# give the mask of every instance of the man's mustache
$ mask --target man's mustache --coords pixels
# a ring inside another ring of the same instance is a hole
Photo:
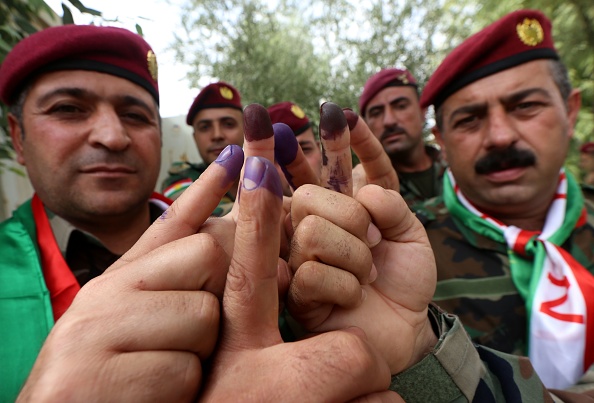
[[[530,150],[521,150],[513,147],[503,150],[490,152],[475,163],[475,172],[479,174],[487,174],[512,168],[532,166],[536,163],[536,157]]]
[[[403,128],[399,126],[394,126],[384,130],[384,131],[380,137],[380,142],[384,141],[386,138],[392,135],[397,134],[404,134],[408,135],[407,131]]]

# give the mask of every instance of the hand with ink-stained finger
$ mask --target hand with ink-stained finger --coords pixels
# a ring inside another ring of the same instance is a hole
[[[287,299],[287,307],[294,318],[312,332],[321,332],[355,326],[364,330],[372,343],[386,358],[393,374],[404,370],[421,359],[435,343],[436,339],[427,316],[427,309],[435,288],[436,274],[434,257],[424,229],[397,192],[372,185],[363,186],[354,197],[317,186],[305,185],[297,189],[292,197],[290,220],[292,233],[289,266],[294,274]],[[343,154],[337,153],[334,162],[328,160],[327,179],[328,184],[341,184],[338,188],[348,191],[350,179],[341,175],[350,167]],[[347,126],[339,108],[321,116],[333,120],[332,124],[321,121],[321,126],[341,135],[340,128]],[[346,142],[334,135],[321,136],[324,147],[329,140],[331,150],[342,150]]]
[[[227,147],[201,177],[154,222],[133,247],[103,274],[91,281],[80,290],[71,306],[55,325],[42,348],[28,380],[19,397],[19,401],[187,401],[193,399],[202,384],[204,376],[202,364],[211,354],[216,344],[219,328],[219,300],[222,296],[230,258],[217,240],[207,233],[196,233],[240,173],[243,162],[243,153],[240,147],[233,145]]]
[[[320,136],[322,140],[322,150],[323,154],[321,176],[316,175],[314,167],[310,167],[290,128],[282,123],[273,125],[275,140],[275,157],[293,190],[304,184],[315,184],[349,193],[348,187],[353,187],[354,194],[363,186],[367,184],[376,184],[387,189],[399,190],[398,178],[389,158],[381,145],[362,119],[350,109],[346,108],[341,112],[338,106],[327,101],[320,107]],[[362,162],[353,169],[352,175],[345,172],[338,172],[337,169],[347,169],[346,163],[351,157],[349,146]],[[345,161],[337,166],[338,161]]]

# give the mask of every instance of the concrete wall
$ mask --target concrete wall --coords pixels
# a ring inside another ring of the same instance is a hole
[[[175,161],[186,160],[198,163],[201,159],[197,151],[192,135],[192,129],[185,122],[185,115],[173,117],[164,118],[162,123],[163,127],[163,140],[161,169],[158,181],[155,190],[159,191],[161,182],[165,179],[169,166]],[[33,195],[33,191],[24,168],[17,163],[12,161],[3,161],[7,165],[0,174],[0,220],[9,217],[14,209]],[[26,176],[21,176],[9,169],[11,167],[20,170]]]

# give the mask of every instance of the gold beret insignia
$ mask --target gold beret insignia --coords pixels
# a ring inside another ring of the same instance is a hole
[[[223,87],[220,88],[220,93],[222,97],[228,100],[234,99],[233,98],[233,93],[231,89],[223,86]]]
[[[406,85],[409,84],[409,81],[407,76],[406,73],[403,73],[397,76],[397,80],[399,80],[401,82]]]
[[[296,105],[292,105],[291,107],[291,111],[297,118],[301,119],[305,117],[305,113],[303,111],[300,107]]]
[[[149,50],[147,54],[147,66],[150,74],[152,78],[156,81],[158,80],[158,66],[156,57],[155,53],[151,50]]]
[[[525,45],[530,46],[535,46],[541,43],[544,39],[544,33],[542,27],[538,21],[539,20],[533,19],[525,18],[523,22],[517,25],[517,32],[520,39]]]

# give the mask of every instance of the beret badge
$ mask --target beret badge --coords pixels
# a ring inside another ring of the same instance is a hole
[[[147,66],[150,74],[152,78],[156,81],[157,81],[158,77],[158,66],[156,57],[155,53],[151,50],[149,50],[147,54]]]
[[[534,19],[525,18],[523,22],[517,25],[516,29],[521,42],[528,46],[536,46],[544,41],[544,34],[543,29],[538,20]]]
[[[305,117],[305,113],[303,111],[300,107],[296,105],[292,105],[291,107],[291,111],[297,118],[301,119]]]
[[[233,93],[231,89],[227,87],[222,86],[220,89],[220,93],[222,97],[228,100],[234,99],[233,98]]]
[[[406,73],[403,73],[397,76],[397,80],[401,82],[406,85],[410,84],[409,83],[409,80]]]

